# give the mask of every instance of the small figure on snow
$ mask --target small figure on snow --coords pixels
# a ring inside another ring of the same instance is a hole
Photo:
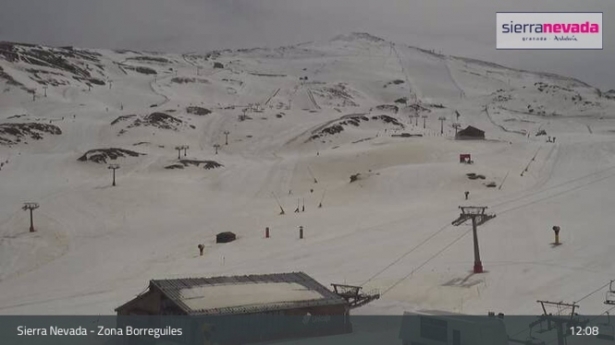
[[[465,193],[465,200],[468,200],[469,195],[469,191],[465,191],[464,195]]]
[[[200,256],[203,256],[204,249],[204,245],[203,244],[199,244],[198,247],[200,254]]]

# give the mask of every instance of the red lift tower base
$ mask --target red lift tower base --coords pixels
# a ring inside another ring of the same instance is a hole
[[[473,242],[474,256],[474,262],[473,273],[483,273],[484,271],[480,258],[479,245],[477,231],[477,227],[483,224],[496,216],[492,214],[484,214],[487,207],[465,206],[460,206],[462,213],[459,218],[452,222],[452,225],[457,226],[461,225],[468,220],[472,221]]]

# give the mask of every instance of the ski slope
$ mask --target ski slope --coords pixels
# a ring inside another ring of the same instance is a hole
[[[579,302],[583,314],[603,314],[605,286],[615,276],[615,243],[612,234],[615,175],[615,104],[591,87],[572,79],[515,70],[483,62],[434,54],[357,33],[326,41],[274,49],[223,51],[201,56],[128,52],[96,51],[96,62],[78,55],[64,60],[86,70],[104,86],[79,79],[68,69],[0,56],[0,66],[18,85],[0,77],[0,124],[36,123],[57,125],[63,133],[0,146],[0,226],[0,314],[114,314],[114,309],[142,291],[151,279],[304,271],[322,283],[356,284],[382,292],[382,298],[352,312],[357,314],[398,315],[407,310],[432,309],[482,315],[490,311],[517,314],[541,314],[536,299]],[[485,274],[471,274],[473,259],[471,227],[451,225],[462,205],[486,206],[498,216],[478,229]],[[107,161],[120,164],[115,188],[107,164],[77,161],[88,150],[114,147],[146,154]],[[485,141],[453,141],[456,110],[462,127],[471,125],[486,131]],[[189,165],[181,169],[165,169],[178,162],[177,145],[189,145],[184,159],[216,161],[224,166],[209,170]],[[157,111],[179,120],[176,130],[133,122]],[[29,200],[40,204],[33,217],[37,232],[28,233],[29,215],[20,208]],[[406,96],[410,105],[416,96],[427,118],[414,119],[415,110],[395,101]],[[215,233],[233,230],[239,239],[226,245],[215,244]],[[551,248],[553,225],[560,225],[562,246]],[[475,165],[458,164],[458,154],[472,153]],[[187,107],[201,107],[212,111],[205,115],[189,114]],[[19,46],[18,56],[34,56],[33,47]],[[555,144],[536,134],[540,129],[557,138]],[[486,180],[468,180],[466,173],[485,174]],[[156,75],[136,72],[138,66],[156,71]],[[402,133],[422,134],[422,137],[392,137]],[[198,256],[197,244],[205,244],[205,256]],[[298,240],[298,226],[305,228],[305,239]],[[444,135],[440,135],[440,116],[445,116]],[[63,50],[41,47],[44,51],[59,55]],[[271,238],[264,239],[264,227],[271,228]],[[359,173],[361,178],[350,184],[350,176]],[[399,125],[383,120],[382,115],[395,119]],[[119,116],[136,115],[112,124]],[[304,204],[305,212],[292,212]],[[0,131],[0,137],[15,138]],[[485,187],[493,181],[498,188]]]

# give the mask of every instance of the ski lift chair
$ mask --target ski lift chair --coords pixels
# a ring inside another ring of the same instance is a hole
[[[605,301],[604,303],[610,305],[615,305],[615,291],[613,285],[613,281],[612,279],[609,285],[609,291],[606,292]]]

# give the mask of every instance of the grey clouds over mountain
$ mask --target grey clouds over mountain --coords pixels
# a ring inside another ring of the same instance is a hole
[[[514,67],[570,75],[604,89],[615,88],[615,51],[613,47],[615,30],[608,26],[609,20],[615,12],[615,2],[604,0],[577,1],[573,0],[518,0],[514,1],[478,0],[451,1],[447,0],[416,1],[386,0],[111,0],[0,0],[0,40],[18,41],[51,45],[72,45],[91,48],[150,50],[176,52],[204,52],[217,49],[288,45],[308,41],[329,39],[341,33],[366,32],[397,42],[440,51],[447,54],[464,56],[497,62]],[[495,51],[495,13],[499,11],[541,11],[574,12],[595,11],[604,12],[604,51]]]

